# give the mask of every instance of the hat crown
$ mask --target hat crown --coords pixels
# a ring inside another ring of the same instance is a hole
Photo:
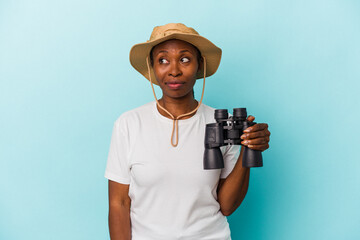
[[[154,28],[150,37],[149,41],[153,41],[158,39],[175,33],[188,34],[192,34],[199,35],[199,33],[195,30],[192,28],[188,27],[185,25],[181,23],[170,23],[162,26],[158,26]]]

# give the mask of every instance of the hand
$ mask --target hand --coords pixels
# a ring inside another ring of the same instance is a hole
[[[259,123],[245,129],[243,134],[241,137],[242,141],[241,144],[248,147],[249,148],[255,150],[263,151],[269,148],[270,133],[268,130],[268,124],[264,123]],[[249,115],[247,119],[248,121],[253,122],[256,118],[250,115]]]

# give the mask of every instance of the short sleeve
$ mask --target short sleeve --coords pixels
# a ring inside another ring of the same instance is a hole
[[[221,173],[220,178],[225,179],[232,171],[236,163],[240,153],[240,145],[229,145],[227,146],[226,146],[223,152],[224,166],[224,167],[221,171]]]
[[[111,140],[107,163],[105,173],[105,178],[123,184],[130,184],[130,170],[128,158],[128,140],[126,136],[120,127],[120,121],[116,121],[114,124]]]

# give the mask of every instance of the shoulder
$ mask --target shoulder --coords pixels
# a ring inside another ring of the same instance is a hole
[[[128,125],[133,125],[140,122],[145,119],[149,118],[154,112],[155,101],[152,101],[134,109],[127,111],[123,113],[116,119],[115,124],[117,126],[120,128],[127,128],[130,126]]]
[[[216,109],[212,107],[202,103],[201,106],[202,109],[204,113],[210,114],[209,113],[213,114],[215,110]]]
[[[200,109],[199,108],[200,112],[200,113],[205,119],[206,123],[209,123],[214,121],[214,116],[215,108],[214,108],[202,103]]]

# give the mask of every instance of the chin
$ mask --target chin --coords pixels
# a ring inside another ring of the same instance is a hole
[[[169,98],[178,99],[185,98],[189,96],[189,95],[192,96],[192,91],[188,92],[188,93],[172,91],[172,92],[163,93],[163,96],[165,96]]]

